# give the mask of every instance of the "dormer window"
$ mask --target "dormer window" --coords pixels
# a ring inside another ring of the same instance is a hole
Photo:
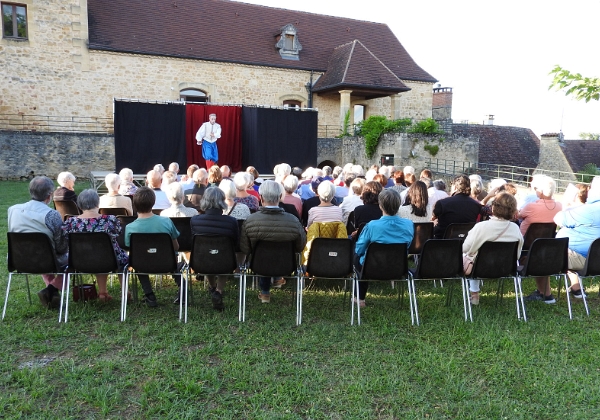
[[[298,39],[297,31],[293,24],[288,24],[282,28],[277,40],[276,47],[279,51],[280,55],[283,59],[294,60],[299,60],[299,52],[303,49]]]

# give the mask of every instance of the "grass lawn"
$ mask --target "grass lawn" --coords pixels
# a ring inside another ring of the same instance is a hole
[[[435,288],[429,282],[417,285],[422,326],[412,327],[407,304],[399,311],[394,290],[387,284],[371,286],[361,326],[350,326],[350,313],[339,282],[310,290],[305,293],[303,325],[296,327],[292,281],[282,291],[275,291],[270,305],[261,305],[254,291],[249,291],[246,323],[237,322],[237,283],[229,283],[224,313],[215,313],[201,283],[195,283],[195,301],[189,312],[189,324],[178,323],[178,309],[171,302],[177,290],[169,278],[156,291],[160,308],[130,305],[126,323],[119,323],[119,299],[107,303],[71,304],[68,324],[57,324],[57,311],[42,308],[35,293],[44,286],[40,276],[32,280],[33,304],[28,305],[24,277],[15,277],[5,321],[0,326],[0,418],[62,419],[121,418],[341,419],[482,418],[502,419],[591,419],[600,417],[600,346],[598,285],[589,289],[591,317],[586,317],[581,302],[574,302],[574,320],[569,322],[564,292],[556,305],[528,304],[528,323],[516,320],[513,293],[509,293],[499,307],[495,307],[495,283],[485,282],[480,306],[474,308],[474,323],[464,323],[459,291],[451,308],[443,306],[448,286]],[[28,200],[27,182],[0,182],[0,255],[6,255],[7,207]],[[5,257],[0,258],[1,290],[4,297],[8,277]],[[533,290],[534,280],[524,281],[525,292]],[[120,296],[116,280],[110,293]]]

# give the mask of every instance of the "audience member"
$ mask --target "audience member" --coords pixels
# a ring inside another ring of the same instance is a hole
[[[392,178],[394,184],[391,188],[395,190],[400,194],[405,190],[408,188],[405,185],[404,174],[402,171],[398,170],[393,173]]]
[[[257,211],[260,205],[259,200],[255,197],[248,193],[247,189],[252,183],[252,175],[246,172],[239,172],[235,174],[233,179],[236,189],[236,198],[233,200],[237,203],[241,203],[247,205],[251,212]]]
[[[353,192],[346,197],[345,197],[340,205],[343,215],[342,219],[344,223],[347,223],[350,214],[356,207],[364,204],[361,197],[363,188],[365,182],[363,178],[357,178],[352,181],[350,185],[350,190]]]
[[[317,193],[320,201],[319,205],[316,206],[309,209],[308,214],[307,228],[316,222],[342,222],[342,210],[331,202],[335,195],[335,185],[330,181],[322,181],[318,187]]]
[[[128,197],[119,194],[118,190],[121,184],[121,180],[118,174],[112,173],[105,176],[105,184],[108,190],[108,193],[99,198],[99,204],[100,208],[125,208],[129,216],[133,215],[132,200]],[[81,211],[83,210],[80,206]]]
[[[205,168],[200,168],[193,173],[193,178],[195,185],[191,192],[189,199],[192,204],[197,211],[200,207],[200,202],[205,191],[207,187],[208,181],[208,173]]]
[[[216,164],[213,164],[208,171],[208,187],[218,187],[218,186],[222,180],[222,175],[220,167]]]
[[[379,202],[379,196],[383,189],[382,185],[375,181],[369,181],[364,184],[361,195],[363,205],[357,206],[354,210],[354,220],[352,222],[355,229],[351,234],[351,239],[356,240],[357,239],[361,229],[370,221],[379,219],[382,215],[382,211]]]
[[[298,215],[302,215],[302,201],[295,193],[298,186],[298,180],[296,176],[290,175],[285,178],[283,182],[283,186],[285,191],[284,197],[282,201],[287,204],[292,204],[296,209]]]
[[[56,201],[70,201],[77,202],[77,196],[74,191],[74,187],[76,178],[72,173],[68,172],[62,172],[58,174],[57,180],[59,187],[54,191],[53,200]]]
[[[446,187],[445,182],[441,179],[437,180],[433,181],[433,186],[428,189],[428,194],[429,204],[433,210],[434,206],[435,208],[435,204],[438,200],[443,199],[448,197],[448,194],[446,192]]]
[[[178,163],[177,162],[173,162],[169,164],[169,171],[175,173],[177,180],[178,183],[181,179],[179,175],[178,176],[180,168]]]
[[[119,172],[119,176],[121,180],[121,183],[119,187],[119,194],[126,195],[133,195],[138,188],[133,182],[134,179],[132,170],[128,168],[124,168]]]
[[[165,171],[162,176],[161,190],[166,192],[167,187],[172,183],[177,182],[177,175],[175,172],[171,171]]]
[[[481,208],[481,204],[477,202],[470,197],[470,181],[468,177],[464,175],[460,175],[454,178],[451,197],[436,201],[433,211],[432,220],[437,223],[434,229],[434,237],[440,239],[444,237],[444,233],[449,224],[456,223],[473,223],[477,222]]]
[[[408,204],[404,205],[399,208],[398,215],[403,218],[410,219],[413,223],[422,222],[430,222],[432,214],[432,207],[429,203],[428,192],[425,183],[419,180],[414,183],[408,190],[407,199]]]
[[[187,174],[183,176],[180,182],[184,191],[184,194],[191,194],[191,190],[193,189],[195,184],[194,181],[193,176],[195,171],[199,169],[198,165],[194,164],[193,164],[189,166],[187,170]]]
[[[227,179],[223,179],[219,185],[219,187],[223,192],[225,196],[225,202],[227,206],[223,213],[226,215],[233,217],[238,220],[245,220],[251,213],[247,205],[241,203],[237,203],[234,201],[236,197],[236,188],[232,180]]]
[[[381,184],[383,188],[386,188],[387,186],[387,178],[382,174],[377,174],[373,177],[373,181],[377,182]]]
[[[163,165],[161,164],[156,164],[153,168],[153,170],[159,172],[162,178],[162,175],[165,171],[165,169]]]
[[[231,179],[231,170],[229,166],[227,165],[222,165],[220,168],[222,176],[222,179]]]
[[[197,215],[198,211],[192,207],[187,207],[183,205],[185,196],[181,184],[177,182],[172,182],[166,188],[165,193],[170,203],[170,207],[161,211],[160,216],[165,217],[191,217]]]
[[[29,182],[29,192],[31,200],[23,204],[17,204],[8,208],[8,232],[24,233],[29,232],[41,232],[48,236],[54,249],[60,269],[64,270],[68,262],[68,240],[62,228],[62,219],[61,214],[48,206],[53,197],[54,185],[52,180],[44,176],[37,176]],[[58,308],[60,302],[60,295],[58,291],[62,289],[63,275],[45,274],[41,276],[47,286],[38,292],[39,301],[46,307]]]
[[[168,208],[170,205],[165,193],[161,190],[162,180],[162,176],[159,172],[155,170],[150,170],[147,175],[146,182],[147,186],[153,190],[155,194],[155,201],[153,209],[162,210]]]

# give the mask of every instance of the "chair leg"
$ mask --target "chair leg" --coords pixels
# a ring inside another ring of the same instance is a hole
[[[122,285],[122,290],[121,311],[121,322],[124,322],[126,319],[127,301],[127,297],[129,285],[129,281],[131,276],[131,272],[128,271],[124,281]]]
[[[239,297],[239,322],[245,322],[246,300],[246,291],[247,279],[247,275],[244,271],[240,276]]]
[[[28,299],[30,306],[32,303],[31,296],[30,285],[28,279],[28,275],[25,276],[27,289],[28,295]]]
[[[302,322],[302,311],[303,287],[304,277],[297,274],[296,277],[297,288],[296,293],[296,326],[300,325]]]
[[[465,321],[469,320],[473,323],[472,312],[471,303],[470,301],[468,281],[464,276],[461,280],[461,286],[463,298],[463,302],[464,310]]]
[[[582,293],[582,298],[586,312],[586,313],[589,318],[589,310],[587,302],[587,299],[585,291],[582,280],[578,273],[576,273],[578,277],[581,291]]]
[[[65,286],[67,291],[67,296],[68,298],[68,293],[70,286],[70,279],[71,273],[68,273],[66,277],[66,281],[63,280],[61,292],[60,305],[59,309],[58,322],[60,323],[62,319],[63,310],[65,297]],[[80,299],[82,296],[82,294],[80,290]]]
[[[412,292],[413,306],[413,307],[415,318],[416,325],[419,326],[420,324],[416,294],[416,290],[414,278],[411,278],[410,281],[411,282],[411,286],[408,292]]]
[[[6,292],[4,305],[2,315],[2,320],[4,320],[6,311],[7,305],[10,289],[11,282],[13,273],[11,272],[9,275],[7,287]]]
[[[520,299],[521,306],[523,318],[524,322],[527,322],[526,311],[526,310],[522,288],[522,279],[520,275],[517,275],[515,278],[516,283],[516,287],[518,287],[518,299]],[[517,315],[520,320],[519,313],[518,306],[517,306]],[[520,303],[518,302],[517,301],[517,305]]]
[[[572,309],[570,295],[571,295],[568,277],[566,274],[562,274],[561,277],[563,277],[565,288],[566,297],[568,306],[569,317],[571,321],[573,318],[572,313]],[[559,277],[559,293],[560,291],[561,283]]]

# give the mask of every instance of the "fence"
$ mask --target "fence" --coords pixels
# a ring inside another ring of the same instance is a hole
[[[114,131],[112,118],[69,116],[53,116],[18,113],[20,114],[0,114],[0,130],[11,131],[53,132],[68,132],[91,133],[107,133],[112,134]]]
[[[588,184],[593,176],[589,174],[575,173],[513,166],[482,163],[464,162],[429,158],[426,166],[434,173],[444,176],[453,176],[457,174],[478,174],[485,180],[489,180],[495,178],[502,178],[511,183],[528,187],[530,186],[531,177],[535,174],[544,174],[550,176],[556,181],[557,187],[557,192],[564,192],[569,183],[579,183]]]

